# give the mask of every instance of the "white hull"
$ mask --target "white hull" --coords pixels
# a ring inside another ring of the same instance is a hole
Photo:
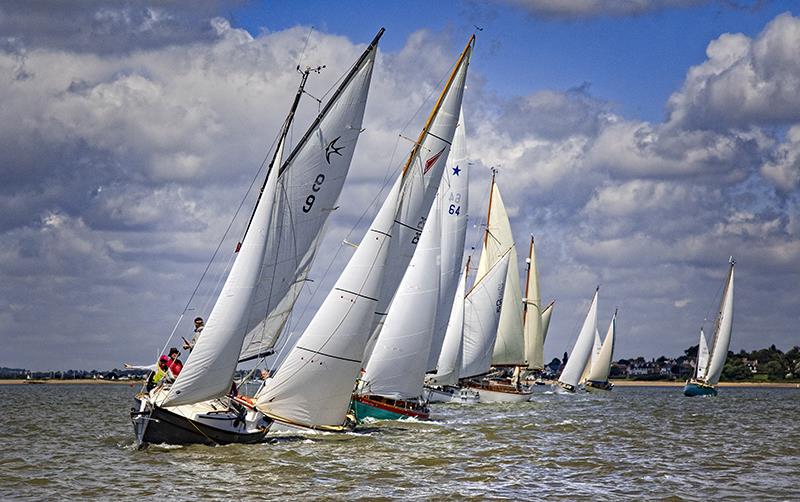
[[[576,391],[572,390],[572,391],[567,389],[563,387],[558,383],[556,383],[552,385],[552,389],[555,393],[559,394],[570,395],[574,395]]]
[[[480,393],[473,389],[453,387],[439,388],[434,388],[426,387],[423,396],[429,403],[473,404],[480,402]]]
[[[484,389],[479,389],[480,399],[480,403],[514,402],[524,402],[529,401],[532,395],[532,391],[526,390],[510,393],[512,392],[501,392]]]

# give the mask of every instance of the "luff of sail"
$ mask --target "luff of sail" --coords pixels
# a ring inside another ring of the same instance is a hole
[[[277,195],[280,178],[308,175],[308,169],[318,170],[320,166],[313,162],[314,155],[320,155],[308,138],[316,131],[315,137],[324,142],[323,124],[333,124],[347,120],[350,127],[357,121],[359,126],[352,138],[353,147],[359,130],[375,57],[375,47],[383,32],[381,29],[325,108],[284,164],[283,154],[287,133],[297,106],[299,92],[285,123],[263,188],[239,251],[203,331],[186,362],[185,366],[161,404],[165,406],[176,406],[198,402],[224,395],[229,391],[234,372],[239,360],[245,337],[266,318],[270,310],[266,305],[255,315],[261,302],[258,291],[264,284],[263,277],[269,258],[269,238],[281,233],[275,221],[285,221],[287,216],[282,203],[288,206],[294,197],[284,198],[286,194]],[[306,248],[313,247],[329,210],[337,198],[352,155],[350,151],[346,164],[341,165],[343,173],[332,177],[325,193],[330,202],[317,204],[319,225],[315,230],[306,232]],[[296,264],[298,254],[307,259],[309,250],[298,247],[294,248],[292,263]],[[312,191],[315,180],[300,182],[298,177],[298,186]],[[335,105],[351,101],[357,104],[345,114],[345,107]],[[275,306],[283,300],[285,294],[272,296]],[[295,281],[286,286],[286,293]]]
[[[709,351],[707,341],[704,334],[702,327],[700,330],[700,335],[698,347],[697,364],[697,368],[696,377],[701,380],[704,379],[709,359]]]
[[[441,273],[436,322],[428,362],[428,370],[435,370],[448,325],[454,298],[452,292],[458,283],[462,264],[467,225],[469,168],[467,159],[465,125],[462,108],[459,116],[459,120],[439,190],[442,195],[441,214]]]
[[[525,353],[528,364],[528,369],[540,371],[544,369],[544,334],[542,318],[540,291],[536,261],[534,239],[531,235],[528,261],[527,259],[528,269],[525,298],[523,299],[524,307],[524,331]]]
[[[716,323],[714,336],[710,350],[709,362],[705,374],[705,382],[710,385],[716,385],[719,381],[727,355],[729,347],[732,329],[733,311],[733,293],[734,267],[735,263],[731,257],[725,289],[721,301],[719,312]]]
[[[473,286],[465,297],[462,351],[462,360],[458,378],[467,378],[484,374],[490,370],[497,333],[497,329],[504,301],[504,294],[506,290],[506,281],[511,251],[510,248]]]
[[[597,323],[597,303],[599,291],[599,286],[593,297],[587,314],[578,337],[558,381],[569,390],[575,390],[579,382],[579,379],[591,356],[591,355]]]
[[[475,40],[472,36],[455,65],[447,82],[405,163],[403,173],[406,178],[396,220],[397,226],[393,233],[388,266],[382,287],[371,339],[365,351],[365,361],[369,358],[372,346],[381,328],[391,302],[414,251],[425,223],[425,219],[440,184],[458,122],[469,63]]]
[[[509,261],[502,309],[498,326],[498,331],[492,357],[492,364],[498,366],[521,365],[525,364],[525,344],[523,332],[522,307],[522,295],[519,282],[518,260],[509,218],[493,174],[491,186],[489,208],[481,255],[478,268],[476,281],[483,277],[487,272],[510,248]]]
[[[469,267],[468,263],[460,277],[454,294],[446,331],[442,346],[436,366],[437,372],[429,377],[428,384],[437,386],[456,385],[458,382],[462,356],[466,279]]]
[[[376,46],[383,32],[382,28],[354,65],[280,169],[280,176],[273,204],[272,221],[258,286],[253,296],[249,313],[247,332],[240,355],[240,361],[254,358],[273,347],[301,291],[313,261],[325,223],[334,209],[346,179],[362,126],[369,87],[377,50]]]
[[[593,382],[607,382],[609,377],[613,355],[615,341],[616,325],[616,321],[617,313],[615,312],[610,323],[607,333],[597,357],[593,360],[590,372],[587,379]]]
[[[363,387],[360,393],[366,395],[377,395],[393,399],[406,400],[418,398],[422,395],[424,377],[427,367],[427,357],[430,351],[439,294],[440,268],[439,263],[441,232],[440,201],[438,197],[431,208],[418,245],[399,286],[362,377]]]

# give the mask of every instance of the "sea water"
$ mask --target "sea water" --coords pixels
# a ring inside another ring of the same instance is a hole
[[[536,393],[533,402],[518,404],[432,405],[432,422],[379,422],[356,434],[316,434],[303,437],[280,435],[261,445],[197,446],[155,446],[137,452],[128,415],[136,389],[123,385],[0,385],[0,500],[84,499],[243,500],[272,499],[295,500],[311,498],[445,499],[454,500],[512,499],[613,500],[631,499],[710,500],[800,500],[800,389],[721,388],[717,398],[685,398],[681,388],[617,388],[608,395]]]

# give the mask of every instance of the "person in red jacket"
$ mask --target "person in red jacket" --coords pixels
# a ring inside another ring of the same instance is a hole
[[[175,347],[170,348],[168,353],[169,361],[168,366],[171,378],[173,380],[179,375],[183,367],[182,361],[178,358],[180,354],[179,350]]]

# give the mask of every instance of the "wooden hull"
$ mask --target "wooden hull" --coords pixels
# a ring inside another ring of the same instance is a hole
[[[509,385],[489,383],[480,383],[472,381],[464,381],[462,385],[466,388],[478,391],[480,397],[479,402],[484,403],[509,402],[522,402],[529,401],[532,396],[532,391],[526,388],[519,388]]]
[[[137,446],[141,448],[151,444],[162,444],[181,445],[200,444],[212,446],[237,443],[250,444],[263,442],[269,428],[269,422],[265,422],[265,426],[254,429],[246,429],[238,417],[220,414],[217,426],[198,420],[194,420],[157,406],[140,406],[138,410],[134,408],[130,414],[137,440]],[[205,422],[210,421],[207,417]]]
[[[613,389],[613,385],[609,382],[601,382],[587,381],[584,385],[585,391],[592,393],[605,393],[609,392]]]
[[[421,406],[416,403],[400,400],[396,400],[379,396],[364,396],[362,395],[353,397],[353,407],[357,421],[360,423],[369,418],[375,420],[400,420],[410,418],[415,418],[419,420],[429,420],[429,411],[427,406]]]

